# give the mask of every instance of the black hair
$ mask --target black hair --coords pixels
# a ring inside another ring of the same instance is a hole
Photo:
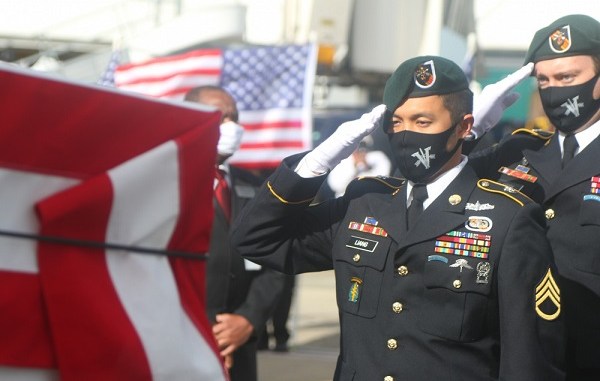
[[[446,108],[450,113],[451,119],[454,124],[458,123],[462,118],[465,114],[471,114],[473,110],[473,94],[470,89],[467,89],[456,92],[447,94],[440,95]]]

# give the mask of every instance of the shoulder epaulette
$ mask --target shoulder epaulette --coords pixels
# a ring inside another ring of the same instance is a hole
[[[511,186],[502,183],[487,179],[480,179],[477,183],[477,187],[483,190],[488,192],[501,194],[506,197],[512,200],[521,206],[526,204],[532,202],[532,199],[515,188]]]
[[[380,193],[387,193],[396,194],[405,182],[405,179],[401,178],[384,176],[363,176],[355,179],[348,185],[346,193],[350,192],[354,195],[373,192]]]
[[[539,138],[543,140],[549,140],[554,134],[554,132],[540,129],[519,128],[513,131],[511,135],[525,134]]]

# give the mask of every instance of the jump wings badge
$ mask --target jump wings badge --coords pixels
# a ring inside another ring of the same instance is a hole
[[[549,40],[549,44],[552,51],[556,53],[563,53],[569,50],[571,46],[571,41],[570,26],[566,25],[556,30],[550,35]]]
[[[536,286],[535,295],[535,308],[536,312],[542,319],[550,321],[555,320],[560,314],[561,309],[560,298],[560,290],[552,276],[551,270],[549,268],[541,282]]]
[[[424,89],[431,87],[435,83],[436,77],[434,63],[432,59],[419,65],[415,71],[414,76],[416,85]]]

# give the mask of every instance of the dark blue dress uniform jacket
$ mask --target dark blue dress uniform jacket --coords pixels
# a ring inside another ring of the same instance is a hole
[[[206,286],[207,292],[206,309],[209,320],[214,324],[216,314],[223,313],[235,313],[243,316],[252,324],[255,329],[263,326],[269,318],[284,287],[284,275],[271,269],[263,268],[257,271],[247,271],[244,264],[244,259],[231,250],[229,237],[230,223],[226,218],[218,202],[213,198],[214,214],[208,260],[206,270]],[[229,172],[231,183],[231,211],[234,218],[243,207],[255,194],[256,190],[261,185],[261,180],[248,171],[231,166]],[[255,331],[250,340],[235,351],[233,356],[234,364],[230,374],[232,380],[255,381],[257,372],[256,354],[257,348],[257,339]]]
[[[557,135],[538,140],[545,142],[527,149],[517,150],[511,144],[501,143],[502,152],[483,155],[485,160],[475,159],[479,174],[496,177],[501,182],[518,188],[542,205],[547,221],[547,237],[551,244],[561,281],[568,341],[567,354],[568,374],[578,369],[586,369],[587,377],[578,374],[574,379],[581,380],[600,380],[600,187],[600,137],[596,139],[569,162],[565,168],[561,169],[561,153]],[[504,167],[504,173],[497,171],[503,162],[512,162],[506,158],[508,152],[514,160],[515,151],[520,159]],[[501,164],[490,164],[490,159]]]
[[[293,156],[285,160],[234,224],[232,238],[234,248],[246,257],[264,265],[290,273],[298,273],[334,269],[341,330],[340,353],[334,379],[347,381],[442,380],[480,381],[487,380],[562,380],[563,333],[559,289],[553,280],[554,268],[548,243],[544,236],[543,216],[539,207],[518,193],[510,194],[491,182],[479,180],[469,165],[423,213],[412,230],[407,233],[405,224],[406,188],[393,178],[369,178],[353,181],[343,197],[316,205],[310,205],[324,178],[303,179],[293,171],[301,156]],[[458,237],[466,238],[462,247],[452,242]]]

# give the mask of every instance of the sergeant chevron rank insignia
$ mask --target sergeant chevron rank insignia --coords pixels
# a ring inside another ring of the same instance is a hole
[[[560,314],[561,309],[560,298],[560,290],[552,276],[551,270],[549,268],[541,282],[536,286],[535,293],[535,311],[542,319],[550,321],[555,320]]]

